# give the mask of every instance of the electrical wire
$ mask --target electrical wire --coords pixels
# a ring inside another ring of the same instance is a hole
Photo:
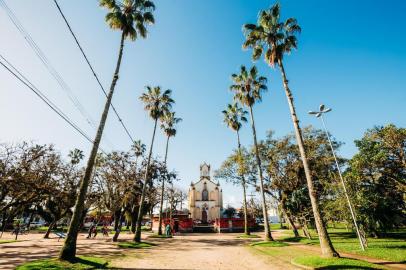
[[[23,26],[12,10],[11,10],[3,0],[0,0],[0,4],[3,8],[14,25],[43,64],[48,71],[56,81],[61,88],[67,95],[70,100],[89,125],[95,130],[97,130],[97,126],[95,121],[93,120],[91,116],[80,102],[66,82],[64,80],[60,74],[53,66],[48,59],[44,53]],[[114,147],[111,142],[105,137],[106,144],[107,142],[111,148],[115,148]]]
[[[73,128],[88,141],[93,144],[94,142],[90,137],[63,112],[60,108],[56,105],[42,92],[25,77],[19,70],[0,54],[1,61],[0,59],[0,64],[10,73],[17,79],[38,96],[43,102],[68,124]],[[106,153],[103,149],[99,147],[102,152],[106,154]]]
[[[103,92],[106,98],[107,98],[107,93],[100,81],[96,73],[87,56],[79,42],[68,21],[61,8],[56,0],[54,0],[54,2],[59,12],[67,26],[76,43],[82,54],[86,62],[90,69],[98,84],[100,88]],[[125,125],[122,119],[119,115],[115,107],[114,107],[113,103],[111,103],[111,107],[116,115],[118,119],[132,143],[134,143],[134,140],[128,129]]]

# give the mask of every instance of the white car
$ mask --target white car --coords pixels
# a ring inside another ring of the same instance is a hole
[[[41,222],[39,221],[37,222],[31,222],[30,224],[30,228],[34,228],[38,227],[45,226],[45,222]]]

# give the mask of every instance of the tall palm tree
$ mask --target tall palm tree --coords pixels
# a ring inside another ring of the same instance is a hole
[[[146,150],[146,145],[141,142],[143,141],[139,140],[137,140],[133,143],[132,148],[132,149],[136,157],[136,159],[135,164],[137,168],[137,166],[139,157],[143,156]]]
[[[144,109],[149,112],[149,116],[154,120],[154,126],[153,133],[149,150],[144,180],[139,207],[139,210],[136,225],[136,229],[134,239],[135,242],[141,242],[141,224],[143,213],[143,205],[145,200],[145,196],[147,184],[149,180],[148,177],[149,173],[154,141],[158,120],[162,118],[165,114],[169,112],[171,108],[174,101],[171,97],[171,90],[162,91],[160,87],[154,87],[146,86],[147,92],[141,95],[140,99],[144,104]]]
[[[69,151],[68,157],[71,158],[71,164],[74,165],[78,164],[84,157],[83,151],[79,149],[75,148],[75,149]]]
[[[164,132],[167,138],[166,143],[166,148],[165,153],[164,164],[167,170],[167,160],[169,141],[170,137],[173,137],[177,134],[176,125],[177,124],[183,120],[180,118],[175,117],[175,112],[169,112],[164,114],[161,120],[161,128]],[[162,215],[164,195],[165,183],[165,176],[162,180],[160,199],[159,221],[158,234],[158,235],[162,235]]]
[[[141,0],[125,0],[121,1],[109,0],[100,0],[100,6],[107,8],[109,11],[105,19],[110,28],[121,31],[121,38],[117,63],[107,98],[96,135],[88,161],[84,176],[81,182],[73,214],[65,241],[59,256],[60,259],[72,261],[75,257],[76,253],[76,246],[77,236],[82,219],[82,215],[87,191],[92,174],[96,156],[104,129],[114,91],[118,78],[123,52],[124,43],[125,39],[136,40],[139,36],[143,38],[147,36],[146,24],[154,24],[154,18],[152,12],[155,8],[153,1]]]
[[[246,183],[242,163],[242,158],[240,138],[239,132],[242,126],[242,122],[247,122],[246,114],[249,113],[243,109],[244,108],[239,107],[238,103],[234,103],[232,104],[228,104],[226,110],[222,111],[224,118],[224,122],[231,130],[235,131],[237,135],[238,157],[237,159],[239,164],[239,173],[241,178],[241,182],[243,189],[243,194],[244,216],[244,232],[246,235],[250,235],[248,224],[247,204],[246,195]]]
[[[315,221],[320,241],[323,256],[336,257],[340,256],[335,250],[328,235],[326,227],[320,212],[315,189],[304,146],[302,134],[293,101],[293,96],[288,84],[288,80],[283,65],[283,56],[290,53],[292,50],[297,48],[297,39],[296,34],[300,33],[301,29],[295,18],[289,18],[285,21],[281,21],[280,14],[280,4],[275,4],[268,10],[261,11],[258,18],[257,24],[247,24],[243,26],[246,37],[246,40],[243,45],[243,48],[252,48],[253,52],[252,56],[254,60],[259,59],[263,53],[265,60],[272,68],[277,64],[281,72],[284,87],[294,127],[295,134],[304,168],[310,197]]]
[[[245,106],[249,108],[249,111],[254,142],[254,147],[258,170],[260,181],[260,188],[263,211],[264,219],[265,237],[268,242],[273,240],[269,226],[268,216],[265,196],[264,189],[263,178],[263,174],[261,162],[257,140],[255,124],[253,110],[252,108],[254,104],[262,100],[262,93],[268,89],[266,85],[267,79],[264,77],[258,75],[257,67],[253,66],[250,70],[247,70],[245,66],[241,66],[239,74],[232,74],[232,79],[234,84],[229,87],[235,94],[234,99],[238,101]]]

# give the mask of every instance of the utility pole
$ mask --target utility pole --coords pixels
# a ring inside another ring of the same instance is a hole
[[[358,238],[359,238],[360,245],[362,250],[365,251],[365,248],[363,240],[360,233],[355,214],[349,197],[347,191],[338,161],[336,156],[335,151],[330,138],[330,134],[329,134],[324,121],[323,114],[330,112],[333,109],[329,108],[325,108],[325,107],[322,103],[319,108],[319,111],[309,111],[309,114],[314,115],[318,118],[320,118],[330,146],[335,162],[337,169],[343,188],[351,214],[356,230]]]

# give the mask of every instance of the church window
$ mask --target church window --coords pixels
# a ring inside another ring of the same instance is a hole
[[[206,189],[202,191],[202,201],[208,201],[209,200],[208,196],[208,192]]]

